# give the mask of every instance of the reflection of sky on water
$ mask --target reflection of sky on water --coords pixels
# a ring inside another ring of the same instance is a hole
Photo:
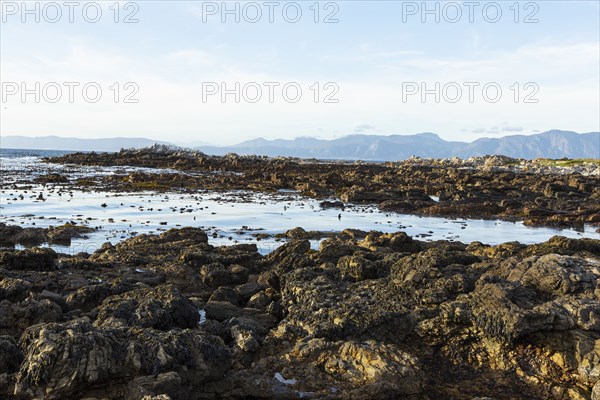
[[[170,228],[192,226],[206,228],[211,244],[223,244],[256,242],[251,233],[280,233],[300,225],[306,230],[339,231],[348,228],[389,232],[404,231],[420,240],[450,239],[465,242],[478,241],[493,244],[516,240],[525,243],[542,242],[557,234],[573,238],[588,237],[599,239],[600,235],[590,226],[583,232],[545,228],[531,228],[519,223],[476,220],[453,220],[379,212],[375,207],[347,207],[344,211],[337,209],[320,209],[318,201],[307,199],[287,191],[272,195],[242,192],[183,194],[126,193],[90,192],[72,191],[66,190],[59,194],[61,185],[38,186],[28,190],[10,188],[4,183],[0,195],[0,221],[25,227],[33,226],[42,227],[61,225],[70,221],[100,228],[86,239],[74,239],[71,247],[52,246],[59,251],[73,253],[81,251],[92,252],[106,241],[115,243],[138,233],[158,233]],[[20,168],[12,173],[3,170],[4,179],[11,179],[18,175],[27,174],[27,168],[45,169],[45,164],[30,160],[18,159]],[[257,242],[262,252],[266,253],[281,243],[270,237]],[[114,168],[99,168],[92,168],[97,174],[114,173]],[[88,168],[74,167],[83,175],[89,173]],[[36,200],[41,191],[46,201]]]

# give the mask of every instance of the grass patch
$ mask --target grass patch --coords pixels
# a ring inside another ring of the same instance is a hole
[[[586,164],[592,164],[600,167],[600,159],[587,158],[585,159],[568,159],[564,158],[562,159],[537,159],[536,162],[544,165],[565,167],[585,165]]]

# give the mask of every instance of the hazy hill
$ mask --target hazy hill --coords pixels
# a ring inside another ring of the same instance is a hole
[[[151,146],[156,143],[161,144],[169,144],[166,142],[158,141],[142,138],[126,138],[120,137],[100,139],[91,139],[69,138],[54,136],[35,137],[13,136],[2,136],[0,139],[0,148],[28,149],[45,150],[64,150],[87,151],[112,152],[118,151],[122,148],[139,148]]]
[[[600,132],[582,134],[578,134],[574,132],[554,130],[531,136],[520,135],[508,136],[496,139],[479,139],[465,146],[457,155],[463,156],[494,154],[502,154],[514,157],[531,159],[540,157],[551,158],[560,158],[564,157],[573,158],[600,158]]]
[[[516,135],[499,138],[483,138],[471,142],[447,141],[432,133],[423,133],[411,135],[350,135],[331,140],[327,140],[305,137],[288,140],[283,139],[269,140],[261,138],[247,141],[231,146],[209,146],[205,145],[194,147],[208,154],[222,155],[232,152],[242,155],[249,154],[276,156],[292,156],[310,158],[334,159],[397,160],[405,159],[413,155],[438,158],[458,156],[465,158],[473,156],[500,154],[513,157],[531,159],[540,157],[553,158],[600,158],[600,132],[579,134],[575,132],[553,130],[533,135]],[[141,138],[76,139],[51,136],[32,138],[17,136],[5,136],[0,138],[0,148],[42,149],[51,150],[117,151],[122,148],[139,148],[151,146],[156,143],[165,145],[170,143]]]
[[[412,155],[437,158],[457,156],[464,157],[499,154],[521,158],[531,159],[540,157],[555,158],[600,158],[600,132],[580,134],[573,132],[555,130],[533,135],[517,135],[498,138],[482,138],[470,143],[444,140],[434,133],[423,133],[412,135],[391,135],[387,136],[371,135],[351,135],[332,140],[323,140],[312,138],[299,138],[291,140],[277,140],[255,139],[232,146],[221,147],[215,146],[201,146],[197,149],[209,154],[225,154],[230,152],[274,156],[286,156],[311,157],[329,159],[396,160],[408,158]]]

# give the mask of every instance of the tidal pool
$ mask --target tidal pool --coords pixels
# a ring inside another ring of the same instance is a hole
[[[96,167],[64,166],[44,163],[37,157],[29,157],[0,158],[3,173],[0,191],[0,222],[28,227],[40,227],[57,226],[70,222],[97,228],[87,239],[73,239],[71,246],[51,245],[55,250],[65,253],[92,252],[106,242],[115,243],[138,234],[157,233],[173,228],[191,226],[206,229],[211,244],[256,243],[262,253],[268,253],[284,242],[272,236],[259,240],[253,235],[282,233],[294,227],[301,227],[308,231],[338,232],[348,228],[389,232],[403,231],[420,240],[449,240],[466,242],[479,241],[490,244],[517,241],[527,244],[542,242],[557,234],[572,238],[600,238],[594,227],[588,226],[582,231],[526,226],[519,222],[438,218],[382,212],[375,206],[349,206],[342,209],[321,209],[318,201],[303,197],[292,191],[284,191],[274,194],[243,192],[156,193],[150,192],[120,194],[115,192],[74,190],[68,185],[19,185],[20,181],[39,174],[61,173],[71,178],[94,175],[128,173],[142,169],[131,167]],[[312,241],[313,247],[318,246],[318,241]]]

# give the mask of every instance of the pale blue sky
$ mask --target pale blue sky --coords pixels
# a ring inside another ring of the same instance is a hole
[[[495,16],[490,2],[481,1],[474,8],[475,22],[470,23],[467,2],[427,2],[427,7],[447,7],[449,19],[456,15],[447,3],[457,4],[463,14],[457,23],[446,22],[442,13],[438,24],[430,14],[424,24],[420,14],[403,16],[414,4],[421,9],[423,2],[381,1],[336,1],[325,10],[326,0],[319,3],[321,20],[334,9],[339,23],[314,23],[313,1],[301,1],[302,17],[295,25],[284,20],[281,9],[290,2],[281,1],[274,14],[275,22],[269,24],[265,2],[256,1],[264,15],[259,23],[235,22],[230,14],[223,24],[220,12],[203,22],[204,14],[213,4],[221,8],[223,2],[179,1],[136,1],[138,23],[128,24],[113,22],[112,1],[104,2],[102,18],[94,24],[85,21],[79,8],[75,8],[74,23],[69,23],[66,6],[58,23],[34,22],[32,16],[24,23],[8,2],[2,1],[0,72],[2,82],[26,82],[28,86],[53,82],[97,82],[103,91],[101,101],[91,105],[76,90],[73,104],[64,97],[54,105],[43,98],[37,104],[30,95],[24,103],[18,94],[3,98],[1,135],[53,135],[85,137],[138,136],[181,142],[203,141],[225,145],[256,137],[289,138],[300,136],[336,137],[356,132],[380,134],[404,134],[429,131],[451,140],[470,140],[483,136],[499,136],[514,133],[528,134],[555,128],[582,132],[600,130],[600,1],[558,1],[518,2],[520,23],[514,23],[514,1],[498,2],[503,13],[498,23],[485,21],[482,8],[488,5],[488,19]],[[235,102],[230,95],[223,104],[217,94],[202,102],[203,82],[247,83],[252,82],[297,82],[303,91],[299,102],[287,103],[276,89],[274,103],[266,102],[266,88],[259,103]],[[487,103],[478,87],[473,102],[468,101],[466,87],[462,98],[454,104],[443,99],[437,104],[432,94],[423,103],[419,94],[402,99],[407,82],[424,83],[428,88],[453,82],[497,83],[503,91],[498,103]],[[113,83],[135,82],[139,88],[137,104],[114,103],[110,88]],[[317,81],[322,91],[324,83],[333,82],[339,87],[334,104],[314,102],[310,86]],[[540,90],[532,96],[538,103],[523,103],[523,96],[531,92],[523,86],[530,81]],[[514,102],[512,84],[519,82],[520,102]],[[538,23],[523,23],[523,19],[534,11]],[[120,10],[120,19],[134,9]]]

